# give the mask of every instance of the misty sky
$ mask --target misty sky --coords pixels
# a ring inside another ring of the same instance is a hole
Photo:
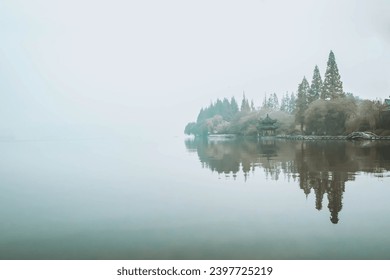
[[[202,0],[192,1],[166,0],[123,1],[75,0],[60,1],[44,0],[0,0],[0,7],[0,136],[22,133],[38,126],[56,128],[75,125],[82,126],[121,127],[133,132],[150,131],[167,131],[181,136],[186,122],[195,120],[200,108],[219,98],[235,96],[240,103],[243,92],[259,106],[265,93],[295,92],[304,75],[311,81],[314,67],[317,63],[323,78],[329,51],[334,51],[345,90],[364,98],[387,98],[390,93],[390,0],[346,1],[305,1],[251,0],[229,1]]]

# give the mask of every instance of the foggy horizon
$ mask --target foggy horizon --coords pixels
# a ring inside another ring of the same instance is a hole
[[[44,0],[33,1],[3,1],[0,5],[0,33],[3,39],[0,49],[0,88],[3,98],[0,104],[0,137],[33,138],[52,137],[56,135],[71,135],[75,133],[97,135],[107,132],[146,135],[159,134],[182,135],[185,124],[196,119],[199,109],[218,99],[235,97],[240,102],[244,90],[248,99],[253,99],[256,106],[260,106],[265,94],[295,92],[303,77],[311,81],[314,68],[317,64],[324,79],[329,50],[334,52],[345,91],[365,99],[387,98],[390,94],[389,70],[390,58],[389,47],[390,5],[386,0],[366,1],[294,1],[201,1],[186,3],[179,1],[109,1],[68,1],[61,3]]]

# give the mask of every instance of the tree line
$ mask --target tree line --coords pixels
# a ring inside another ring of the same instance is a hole
[[[279,99],[276,93],[265,95],[261,106],[256,109],[253,100],[249,101],[244,92],[240,107],[234,97],[229,100],[225,98],[212,103],[207,107],[200,110],[196,122],[188,123],[185,129],[185,134],[204,135],[212,133],[229,133],[245,135],[257,135],[259,129],[258,125],[260,120],[268,114],[278,120],[279,126],[278,133],[289,134],[334,135],[341,135],[355,131],[364,131],[369,130],[381,134],[389,134],[389,131],[385,130],[387,121],[380,115],[384,105],[380,101],[362,100],[351,93],[345,93],[333,51],[330,51],[323,81],[318,66],[314,67],[312,79],[310,85],[305,76],[298,86],[297,93],[286,93]]]

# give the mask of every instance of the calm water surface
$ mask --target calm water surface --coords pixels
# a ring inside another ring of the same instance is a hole
[[[166,138],[69,140],[43,141],[16,141],[0,142],[0,259],[390,259],[390,142],[299,142],[274,140],[188,139],[165,137]]]

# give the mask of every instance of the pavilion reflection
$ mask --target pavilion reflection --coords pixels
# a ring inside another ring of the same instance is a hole
[[[296,180],[306,196],[313,192],[315,196],[315,208],[319,210],[323,208],[324,195],[327,197],[331,223],[337,224],[339,220],[338,215],[342,208],[342,197],[345,190],[345,182],[354,180],[357,173],[362,172],[369,173],[380,178],[385,172],[390,170],[390,142],[382,142],[315,141],[288,141],[275,138],[252,139],[228,139],[215,141],[204,138],[200,139],[186,139],[185,144],[188,151],[197,152],[198,156],[203,168],[207,168],[220,174],[236,179],[238,173],[242,172],[246,181],[249,177],[251,172],[258,170],[263,170],[267,179],[272,180],[279,180],[282,175],[287,181]]]

